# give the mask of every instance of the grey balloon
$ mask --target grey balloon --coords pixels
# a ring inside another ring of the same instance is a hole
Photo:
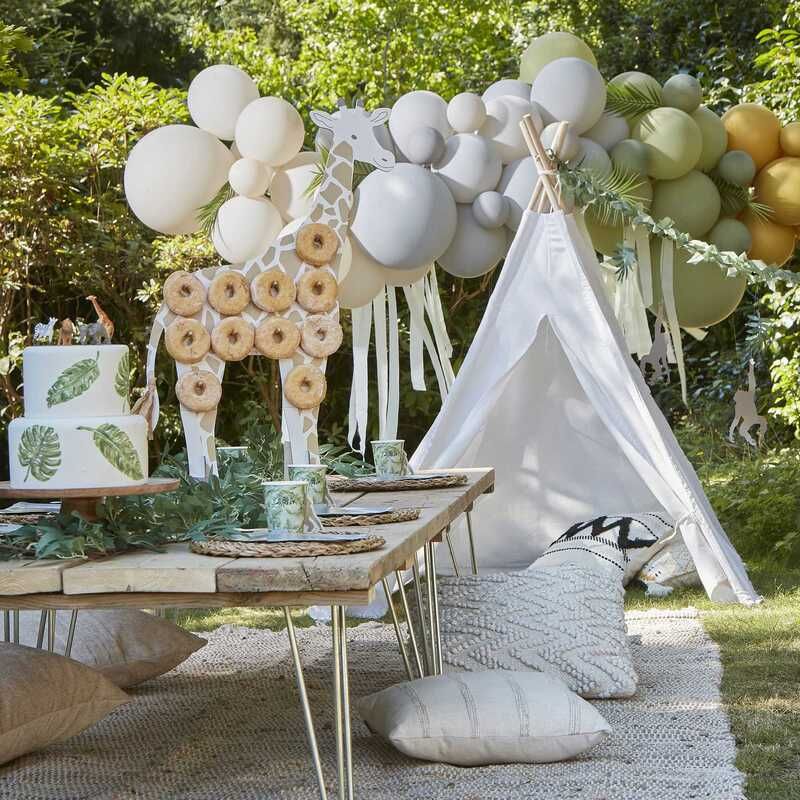
[[[406,150],[409,161],[416,164],[428,165],[439,160],[445,154],[445,140],[440,131],[430,126],[424,126],[410,135]]]
[[[513,230],[517,229],[521,221],[523,212],[527,207],[538,179],[538,171],[532,158],[529,156],[509,163],[504,169],[497,189],[509,202],[509,215],[506,225]]]
[[[471,203],[481,192],[494,189],[500,178],[502,167],[500,157],[492,143],[480,135],[471,133],[461,133],[453,136],[446,142],[442,158],[434,164],[434,170],[445,182],[452,193],[457,203]]]
[[[482,227],[490,229],[503,227],[509,219],[510,209],[510,200],[498,191],[486,191],[477,196],[472,205],[473,213],[476,220]]]
[[[444,181],[426,169],[416,164],[400,163],[388,172],[374,171],[363,180],[355,192],[355,205],[350,228],[351,235],[374,260],[389,269],[414,270],[439,258],[449,246],[455,232],[457,219],[456,204]]]
[[[474,215],[471,204],[457,204],[457,225],[452,241],[447,249],[438,259],[439,265],[451,275],[464,278],[476,278],[493,269],[506,253],[508,246],[504,228],[488,229],[479,224]]]
[[[488,87],[482,96],[483,101],[487,102],[498,97],[511,95],[523,98],[527,100],[530,99],[531,85],[518,79],[507,78],[497,81]]]

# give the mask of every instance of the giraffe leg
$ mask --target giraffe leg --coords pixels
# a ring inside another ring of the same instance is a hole
[[[727,438],[730,443],[734,443],[735,430],[742,417],[737,413],[734,418],[730,426],[728,436]]]
[[[742,419],[739,429],[739,433],[746,442],[753,447],[757,447],[756,441],[752,437],[749,432],[751,427],[753,423],[752,421],[748,422],[746,419]]]

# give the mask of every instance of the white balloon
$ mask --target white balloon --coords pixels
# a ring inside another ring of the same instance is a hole
[[[543,118],[546,123],[554,121],[568,121],[578,135],[588,130],[598,122],[604,111],[606,100],[606,87],[605,82],[597,68],[581,58],[568,57],[554,60],[543,67],[534,80],[530,98],[537,103],[541,110]]]
[[[522,98],[530,101],[531,85],[518,79],[502,79],[490,85],[483,94],[482,98],[485,103],[496,98],[504,96],[514,96]]]
[[[274,205],[264,198],[259,199],[237,196],[227,201],[219,208],[212,232],[212,241],[219,255],[231,264],[239,264],[262,255],[269,247],[280,233],[282,225],[280,215]]]
[[[571,164],[582,170],[592,172],[596,175],[602,177],[609,175],[612,171],[613,167],[610,157],[601,145],[589,139],[580,137],[579,142],[580,147],[578,153],[572,160]]]
[[[236,194],[253,198],[263,197],[268,188],[274,172],[272,168],[262,162],[246,158],[240,158],[231,165],[228,175],[228,181],[231,187]]]
[[[579,138],[570,127],[568,127],[559,150],[558,156],[561,160],[568,161],[576,156],[580,149],[580,145]],[[546,149],[552,149],[556,134],[561,123],[555,122],[544,127],[540,136],[542,144]]]
[[[443,156],[445,149],[445,141],[440,131],[429,126],[423,126],[411,134],[407,147],[407,153],[410,163],[428,165],[438,160]]]
[[[447,104],[438,94],[425,90],[418,90],[406,94],[400,97],[392,108],[388,124],[389,130],[399,152],[405,159],[410,160],[409,146],[411,138],[414,132],[425,126],[437,129],[446,140],[453,133],[447,119]]]
[[[457,133],[476,132],[484,122],[486,115],[486,109],[484,101],[478,95],[468,92],[462,92],[451,99],[447,107],[447,118],[449,123]]]
[[[513,162],[505,167],[497,190],[508,200],[510,209],[506,225],[512,230],[517,230],[521,221],[523,212],[527,207],[538,179],[538,171],[531,156]]]
[[[320,154],[310,151],[303,151],[287,163],[276,169],[270,185],[270,198],[279,211],[285,222],[305,216],[310,212],[315,196],[307,191],[318,171],[318,166],[320,162]]]
[[[192,119],[198,127],[221,139],[229,141],[234,138],[236,122],[239,115],[248,104],[259,97],[259,91],[254,81],[243,71],[237,67],[225,63],[204,68],[190,83],[188,91],[187,104]]]
[[[262,161],[272,166],[282,165],[296,156],[302,147],[305,133],[302,118],[295,108],[284,99],[271,96],[257,99],[250,103],[241,113],[236,121],[235,136],[236,144],[242,156]]]
[[[445,251],[452,238],[456,223],[455,201],[443,180],[419,165],[401,163],[388,172],[376,170],[366,176],[355,191],[355,207],[351,222],[351,235],[372,258],[384,267],[402,270],[414,270],[432,262]]]
[[[130,209],[148,227],[165,234],[180,234],[193,233],[199,229],[198,210],[211,201],[226,182],[233,157],[227,147],[210,133],[189,125],[168,125],[154,130],[144,136],[134,147],[128,157],[124,173],[124,189]]]
[[[385,270],[366,253],[352,237],[348,236],[351,250],[351,262],[349,270],[345,277],[340,279],[339,286],[338,300],[341,307],[351,309],[363,306],[370,302],[385,285],[384,274]]]
[[[507,247],[506,235],[502,228],[489,229],[481,225],[475,218],[471,205],[459,204],[457,208],[457,216],[458,220],[454,237],[449,247],[438,259],[438,263],[446,272],[457,277],[472,278],[482,275],[494,268],[506,253]]]
[[[385,285],[396,287],[407,286],[415,283],[426,275],[433,264],[422,265],[422,266],[415,270],[395,270],[382,268],[382,272],[384,279]]]
[[[472,205],[473,214],[477,222],[484,227],[490,229],[501,228],[505,225],[509,218],[511,208],[509,199],[499,192],[495,191],[486,191],[476,197]]]
[[[496,149],[489,141],[480,135],[469,133],[461,133],[453,136],[446,142],[443,156],[434,166],[434,172],[444,180],[457,203],[471,203],[481,192],[490,190],[496,186],[502,171],[502,165]]]
[[[504,165],[525,156],[529,152],[520,127],[520,121],[526,114],[530,114],[537,132],[542,131],[542,122],[539,114],[529,100],[513,96],[503,96],[489,101],[486,105],[487,117],[479,130],[479,134],[492,141]]]
[[[609,151],[622,140],[630,138],[630,126],[625,118],[612,112],[604,112],[597,123],[590,128],[583,137],[594,141],[603,147],[607,151]]]

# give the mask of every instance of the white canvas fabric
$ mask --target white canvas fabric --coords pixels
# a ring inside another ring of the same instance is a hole
[[[604,514],[662,510],[675,519],[709,596],[719,602],[759,603],[742,562],[716,518],[691,467],[628,352],[621,332],[603,291],[596,257],[573,216],[559,211],[543,215],[526,211],[475,339],[437,419],[411,459],[413,469],[493,465],[497,472],[496,490],[477,505],[473,516],[479,565],[485,568],[525,568],[573,523]]]

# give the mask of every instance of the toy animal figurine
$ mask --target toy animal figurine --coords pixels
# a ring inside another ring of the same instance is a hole
[[[107,329],[103,323],[99,322],[80,324],[78,327],[78,344],[83,345],[88,344],[95,345],[110,344],[110,339]]]
[[[56,317],[50,317],[47,323],[37,323],[34,328],[33,337],[34,342],[46,344],[50,344],[52,340],[54,332],[54,328],[57,321]]]
[[[110,343],[113,339],[115,328],[114,323],[108,315],[102,308],[97,301],[96,296],[92,295],[86,297],[86,300],[91,302],[98,317],[98,321],[105,327],[108,334],[108,342]]]
[[[75,332],[75,326],[70,318],[66,318],[60,323],[58,342],[59,345],[64,346],[73,344]]]
[[[767,429],[767,420],[757,412],[755,401],[755,393],[756,385],[753,359],[749,361],[748,390],[738,389],[734,395],[734,418],[729,429],[728,441],[734,443],[737,426],[739,435],[750,445],[754,447],[760,447]],[[754,425],[758,425],[757,441],[752,438],[750,430]]]
[[[150,379],[141,397],[138,398],[131,410],[131,414],[138,414],[145,418],[147,425],[148,439],[152,440],[154,427],[155,425],[154,420],[155,400],[157,399],[155,379]]]
[[[317,417],[326,392],[325,373],[327,357],[341,345],[337,279],[341,254],[345,244],[353,201],[352,183],[355,160],[386,170],[394,168],[395,156],[380,143],[376,130],[388,120],[389,109],[366,110],[358,103],[351,109],[342,102],[333,114],[313,110],[311,117],[320,128],[330,131],[331,139],[322,179],[306,216],[292,232],[283,232],[262,255],[239,267],[224,265],[191,273],[173,273],[165,286],[165,300],[154,320],[148,347],[147,368],[148,383],[155,375],[155,361],[160,338],[165,334],[169,353],[176,359],[178,395],[191,475],[202,480],[216,472],[215,425],[226,361],[261,355],[277,360],[283,388],[282,423],[284,442],[288,444],[290,463],[318,462]],[[156,397],[153,423],[159,418]]]
[[[643,356],[640,360],[640,369],[643,376],[651,386],[659,380],[669,383],[670,377],[670,372],[668,360],[669,346],[669,335],[665,324],[660,314],[656,320],[652,347],[647,355]],[[648,378],[647,371],[648,365],[653,370]]]

